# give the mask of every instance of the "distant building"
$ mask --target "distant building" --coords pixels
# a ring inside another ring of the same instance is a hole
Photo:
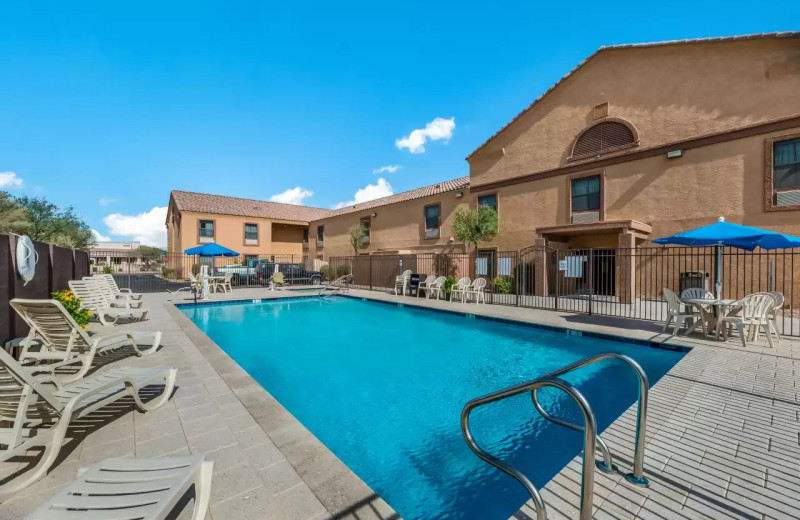
[[[141,244],[137,241],[119,242],[102,241],[96,243],[96,245],[89,249],[89,256],[93,271],[100,271],[106,266],[112,266],[118,272],[132,270],[139,270],[152,262],[152,254],[143,255],[137,254]]]

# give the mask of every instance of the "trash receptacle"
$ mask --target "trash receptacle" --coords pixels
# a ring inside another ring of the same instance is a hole
[[[418,290],[421,277],[423,277],[426,275],[421,275],[417,273],[412,273],[409,282],[409,291],[412,296],[416,296]]]
[[[709,291],[709,274],[701,271],[689,271],[685,272],[681,272],[679,276],[679,295],[685,290],[691,288],[700,288]]]

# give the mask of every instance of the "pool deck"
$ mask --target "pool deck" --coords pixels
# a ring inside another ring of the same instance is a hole
[[[738,342],[717,342],[659,334],[660,326],[650,322],[491,305],[460,304],[354,290],[353,296],[452,310],[651,341],[689,346],[694,348],[654,386],[650,394],[645,465],[650,488],[640,488],[627,483],[622,476],[631,467],[636,407],[631,407],[602,434],[615,456],[619,474],[595,472],[594,519],[631,518],[687,519],[704,518],[773,519],[800,518],[800,417],[795,370],[800,341],[786,339],[772,350],[762,340],[745,351]],[[173,305],[186,299],[186,295],[145,294],[145,306],[151,310],[147,321],[113,327],[92,326],[95,331],[163,330],[163,346],[156,355],[139,358],[130,355],[110,365],[154,366],[167,365],[178,368],[178,387],[172,400],[157,411],[142,415],[127,406],[91,416],[63,451],[64,455],[48,476],[0,506],[0,519],[19,519],[75,478],[80,469],[111,456],[147,457],[203,453],[215,463],[209,518],[220,520],[270,519],[293,520],[397,520],[399,516]],[[576,457],[542,490],[550,519],[577,518],[580,488],[580,457]],[[211,295],[213,300],[305,296],[297,292],[238,289],[232,293]],[[536,517],[528,504],[513,517],[519,520]],[[15,466],[3,469],[0,477],[19,468]]]

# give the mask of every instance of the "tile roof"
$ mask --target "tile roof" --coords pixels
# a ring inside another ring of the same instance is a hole
[[[331,214],[331,210],[320,208],[225,196],[173,190],[171,195],[178,209],[182,211],[265,218],[269,219],[306,222],[319,219]]]
[[[401,202],[417,199],[432,195],[469,188],[470,180],[469,176],[465,176],[404,192],[345,207],[331,211],[328,216],[335,216],[388,205]]]
[[[602,46],[567,73],[528,106],[493,134],[466,157],[467,160],[481,150],[492,140],[534,106],[538,102],[581,68],[589,61],[603,51],[633,48],[643,48],[683,44],[722,42],[754,40],[777,38],[800,38],[800,31],[786,31],[722,37],[712,37],[651,42]]]

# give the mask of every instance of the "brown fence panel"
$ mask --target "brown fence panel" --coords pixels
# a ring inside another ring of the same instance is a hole
[[[0,340],[4,342],[13,337],[13,329],[12,324],[14,320],[14,313],[9,304],[10,299],[12,299],[14,278],[13,266],[11,260],[11,241],[13,237],[4,235],[0,235]]]

